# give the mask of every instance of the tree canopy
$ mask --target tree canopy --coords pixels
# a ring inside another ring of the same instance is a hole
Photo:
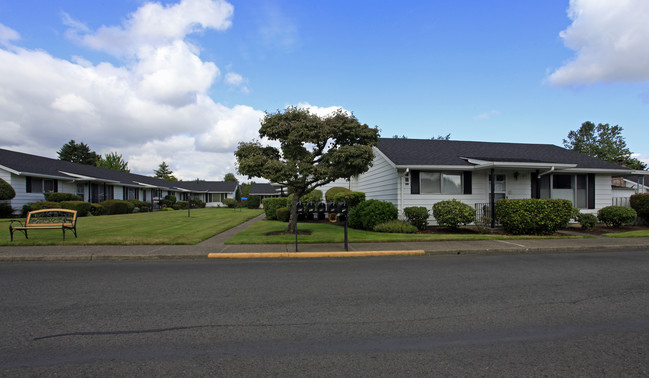
[[[122,155],[116,152],[112,152],[103,157],[100,154],[97,162],[97,166],[103,168],[115,170],[125,172],[130,172],[130,169],[128,167],[128,163],[123,159]]]
[[[13,187],[7,182],[4,179],[0,178],[0,200],[8,200],[13,199],[16,195],[16,193]]]
[[[90,150],[89,146],[82,142],[80,143],[76,143],[75,140],[71,140],[63,146],[58,152],[59,160],[68,161],[82,164],[95,166],[100,156],[95,152]]]
[[[601,124],[596,125],[589,121],[585,121],[578,130],[570,131],[568,135],[568,139],[563,139],[563,143],[565,148],[591,156],[616,164],[621,164],[631,169],[642,170],[646,169],[647,165],[636,158],[632,158],[632,153],[627,146],[622,134],[623,128],[617,125]]]
[[[163,161],[159,166],[158,169],[154,170],[155,177],[170,181],[178,181],[178,180],[174,175],[173,177],[173,172],[167,164]]]
[[[347,178],[367,172],[374,157],[372,147],[378,144],[378,129],[360,123],[354,115],[341,110],[337,111],[326,117],[320,117],[303,108],[289,107],[284,112],[267,113],[262,120],[259,136],[278,143],[280,147],[262,146],[259,141],[247,142],[240,142],[235,153],[239,173],[251,177],[260,177],[286,186],[290,192],[294,193],[288,232],[294,231],[297,220],[296,206],[300,197],[321,186],[340,178]]]
[[[227,173],[224,177],[224,181],[227,182],[239,182],[234,174],[235,173]]]

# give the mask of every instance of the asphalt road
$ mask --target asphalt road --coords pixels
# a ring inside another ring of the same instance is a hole
[[[436,256],[385,258],[293,260],[49,263],[0,264],[0,376],[60,375],[65,376],[165,375],[262,376],[429,376],[433,375],[534,376],[546,375],[587,376],[649,376],[649,251],[630,252],[483,256]]]

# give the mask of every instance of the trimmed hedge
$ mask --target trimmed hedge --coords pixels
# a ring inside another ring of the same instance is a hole
[[[64,209],[74,210],[77,211],[77,217],[83,217],[87,216],[90,212],[92,206],[90,203],[82,201],[61,201],[60,206]]]
[[[0,202],[0,218],[12,218],[13,216],[14,210],[10,204],[4,202]]]
[[[260,205],[260,198],[259,196],[251,195],[253,196],[249,196],[245,203],[246,208],[251,209],[258,209]]]
[[[0,178],[0,200],[8,200],[13,199],[16,195],[16,193],[12,186],[7,182],[3,179]]]
[[[618,228],[625,224],[633,223],[637,217],[637,214],[635,210],[631,208],[622,206],[608,206],[599,210],[598,215],[598,219],[609,227]]]
[[[567,225],[573,214],[573,207],[571,201],[558,199],[518,199],[514,200],[506,199],[501,199],[496,204],[496,218],[503,226],[506,231],[513,234],[533,234],[537,235],[550,234]]]
[[[404,209],[404,213],[407,220],[410,224],[414,226],[419,230],[423,230],[427,228],[428,224],[428,220],[430,216],[428,209],[424,207],[408,207]]]
[[[598,222],[598,217],[593,214],[585,213],[587,214],[579,214],[577,218],[583,230],[589,230],[593,228]]]
[[[286,197],[278,197],[274,198],[267,198],[263,199],[262,204],[263,202],[263,207],[267,220],[277,220],[277,209],[288,206],[288,202]]]
[[[221,201],[225,206],[226,206],[229,208],[233,208],[235,207],[237,203],[235,199],[231,198],[226,198]]]
[[[134,199],[126,200],[131,203],[132,203],[135,207],[133,211],[135,212],[136,210],[140,212],[147,212],[151,211],[152,206],[150,202],[143,201]]]
[[[177,201],[177,199],[175,195],[166,195],[163,200],[159,201],[162,206],[168,207],[172,207]]]
[[[95,203],[91,203],[90,213],[94,216],[98,216],[105,215],[106,213],[106,208],[100,204]]]
[[[82,197],[78,195],[70,193],[54,192],[50,192],[52,193],[45,193],[44,196],[46,201],[54,202],[73,201],[83,201]]]
[[[350,192],[348,193],[339,193],[334,196],[334,202],[345,202],[350,209],[357,206],[361,203],[365,201],[367,195],[363,192]]]
[[[290,218],[290,209],[287,207],[276,208],[276,219],[282,222],[289,222]]]
[[[375,200],[369,200],[360,203],[349,211],[349,226],[353,228],[358,228],[368,230],[372,230],[376,225],[397,219],[398,215],[398,210],[392,203]]]
[[[454,199],[443,201],[438,202],[433,205],[433,215],[439,225],[454,229],[458,228],[461,223],[465,225],[475,221],[476,212],[474,208],[466,204]]]
[[[635,194],[630,197],[630,205],[632,209],[636,211],[638,217],[639,217],[646,222],[649,222],[649,193],[644,193],[642,194]]]
[[[399,220],[394,220],[379,224],[373,227],[373,231],[377,232],[394,233],[415,233],[419,230],[415,226],[405,221]]]
[[[52,208],[53,209],[58,209],[62,208],[60,204],[61,203],[49,201],[39,201],[25,206],[29,206],[29,210],[27,211],[33,211]]]
[[[341,193],[345,194],[353,192],[349,189],[344,187],[332,187],[325,192],[325,198],[326,202],[334,202],[335,200],[335,195]]]
[[[130,213],[135,209],[135,205],[128,201],[124,200],[118,200],[112,199],[114,200],[106,200],[99,203],[104,207],[106,216],[107,215],[126,214]]]
[[[188,201],[178,201],[171,207],[175,210],[187,210],[188,208]]]

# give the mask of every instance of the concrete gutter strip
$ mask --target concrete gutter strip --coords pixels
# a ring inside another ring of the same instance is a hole
[[[427,253],[423,250],[404,250],[400,251],[357,251],[349,252],[345,251],[337,252],[270,252],[266,253],[262,252],[246,253],[210,253],[207,258],[226,259],[240,259],[263,258],[314,258],[337,257],[357,257],[380,256],[403,256],[424,255]]]

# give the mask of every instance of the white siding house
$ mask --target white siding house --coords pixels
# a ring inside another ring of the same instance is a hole
[[[611,205],[614,195],[611,183],[612,176],[628,175],[634,172],[623,167],[553,145],[505,143],[471,142],[442,140],[392,139],[382,138],[374,149],[375,159],[367,172],[350,179],[350,190],[366,192],[366,198],[391,202],[397,207],[402,218],[404,207],[424,206],[432,212],[432,206],[439,201],[456,199],[478,209],[491,209],[496,201],[502,199],[552,198],[569,200],[583,212],[596,213],[599,209]]]

